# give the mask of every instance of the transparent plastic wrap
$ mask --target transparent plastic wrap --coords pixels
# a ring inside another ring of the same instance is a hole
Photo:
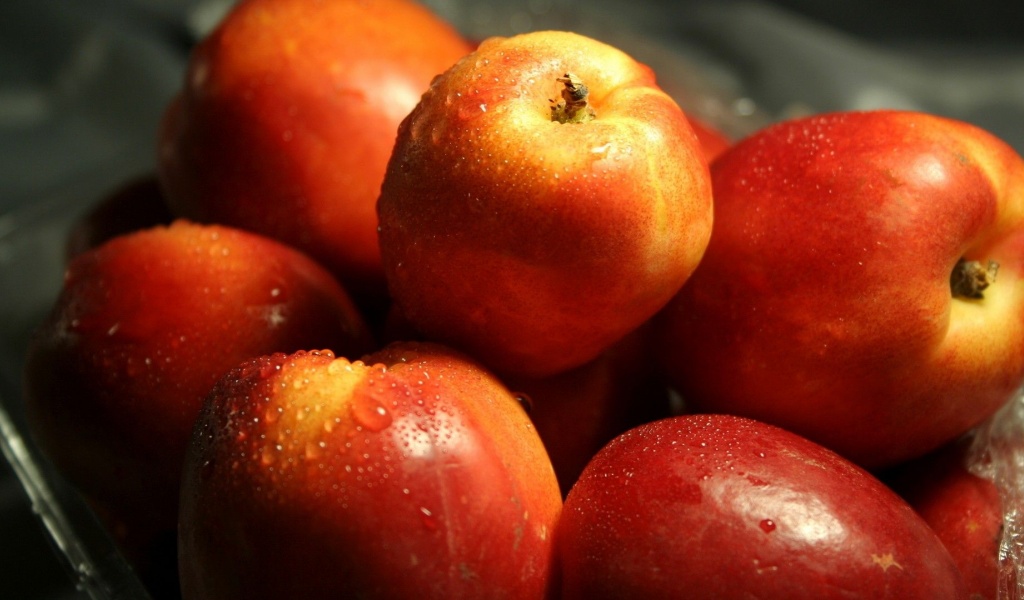
[[[967,458],[969,471],[992,481],[998,488],[1004,511],[999,553],[998,599],[1005,600],[1024,598],[1024,390],[1020,392],[997,413],[974,431],[972,443]]]

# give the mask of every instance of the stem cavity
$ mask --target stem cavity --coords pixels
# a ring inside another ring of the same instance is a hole
[[[962,259],[956,263],[950,277],[950,284],[953,297],[973,299],[983,299],[983,292],[995,281],[999,266],[997,262],[989,260],[985,265],[980,261],[970,261]]]
[[[561,77],[557,78],[556,81],[563,84],[560,101],[549,99],[551,103],[552,120],[561,123],[582,123],[593,119],[595,115],[593,108],[588,103],[589,90],[580,78],[570,73],[566,73]]]

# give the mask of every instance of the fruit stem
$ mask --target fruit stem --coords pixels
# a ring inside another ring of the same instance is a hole
[[[985,266],[979,261],[971,261],[960,259],[956,264],[950,276],[950,284],[953,297],[957,297],[973,299],[983,299],[983,291],[989,287],[995,281],[999,266],[997,262],[989,260]]]
[[[551,102],[552,120],[561,123],[580,123],[592,120],[595,116],[593,109],[588,103],[589,90],[582,80],[571,73],[567,73],[555,80],[562,83],[564,87],[561,91],[561,101],[549,100]]]

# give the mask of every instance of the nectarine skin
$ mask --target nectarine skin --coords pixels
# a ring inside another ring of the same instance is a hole
[[[776,424],[816,440],[867,467],[881,467],[919,456],[955,438],[993,413],[1024,382],[1024,162],[1010,147],[992,135],[970,124],[913,112],[875,111],[822,115],[780,123],[756,133],[723,152],[712,165],[717,222],[707,252],[695,274],[657,319],[658,349],[663,371],[695,410],[743,415]],[[960,259],[999,264],[997,280],[979,298],[953,297],[950,279]]]
[[[856,598],[920,600],[967,598],[954,562],[933,531],[903,500],[870,474],[823,447],[781,429],[744,418],[727,415],[689,415],[644,424],[616,438],[595,456],[567,497],[558,532],[564,600],[661,599],[721,600],[763,598],[822,600]]]
[[[301,253],[268,238],[228,228],[180,222],[120,236],[78,255],[68,266],[62,291],[45,322],[40,325],[28,350],[24,377],[26,410],[33,437],[62,474],[92,502],[128,553],[141,552],[152,532],[173,531],[177,520],[177,498],[182,462],[195,419],[206,394],[224,373],[248,358],[274,352],[330,345],[347,352],[365,352],[371,345],[367,331],[349,296],[325,269]]]
[[[553,586],[554,529],[562,506],[558,485],[543,446],[521,406],[496,378],[462,355],[431,344],[395,343],[359,361],[337,358],[328,351],[269,356],[254,360],[229,373],[210,394],[195,431],[183,476],[179,546],[184,599],[341,598],[534,599],[546,597]]]
[[[425,335],[467,351],[498,372],[537,377],[553,374],[585,363],[652,316],[681,287],[701,257],[711,232],[712,206],[706,159],[684,112],[656,84],[653,72],[617,49],[574,33],[547,31],[489,40],[438,78],[400,128],[378,202],[381,251],[390,291],[410,322]],[[563,93],[567,72],[586,85],[594,118],[585,122],[559,122],[551,105]]]
[[[412,0],[310,2],[306,0],[247,0],[237,3],[216,29],[192,51],[183,89],[167,108],[159,136],[159,176],[170,205],[177,216],[240,227],[279,239],[305,251],[333,271],[355,296],[376,299],[385,293],[377,241],[375,204],[399,123],[413,108],[434,77],[472,49],[449,24]]]
[[[907,501],[932,528],[949,551],[962,575],[972,600],[994,600],[998,598],[1001,565],[1000,548],[1002,542],[1005,512],[999,488],[993,480],[973,472],[968,461],[975,460],[972,450],[973,438],[966,438],[919,459],[901,465],[883,476],[883,480]]]

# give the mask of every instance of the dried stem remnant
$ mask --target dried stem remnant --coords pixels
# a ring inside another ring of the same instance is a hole
[[[989,260],[984,266],[980,261],[969,261],[961,259],[956,264],[951,274],[950,281],[952,296],[973,299],[983,299],[983,292],[995,281],[999,266],[997,262]]]
[[[555,80],[562,83],[564,87],[561,91],[561,101],[549,100],[552,104],[552,120],[562,123],[579,123],[588,121],[596,117],[593,109],[588,103],[589,90],[582,80],[571,73],[567,73]]]

